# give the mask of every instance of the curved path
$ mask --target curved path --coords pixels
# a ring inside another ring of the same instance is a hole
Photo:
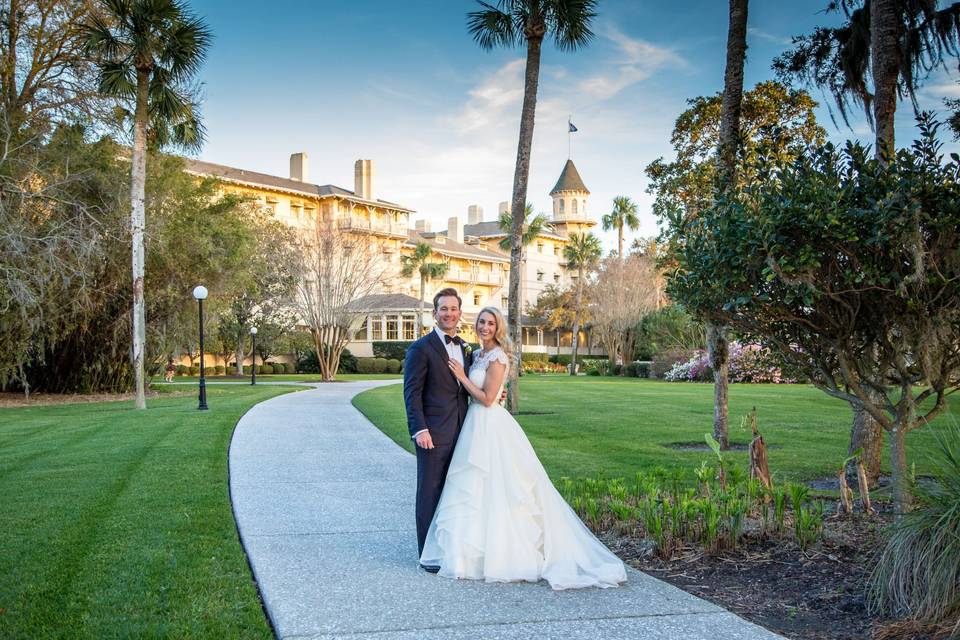
[[[231,494],[240,534],[276,633],[282,639],[372,638],[383,639],[535,638],[727,639],[771,639],[779,637],[714,605],[630,568],[624,588],[554,592],[545,584],[490,584],[442,579],[418,568],[414,519],[415,458],[381,433],[349,401],[358,392],[397,381],[373,381],[320,385],[314,389],[276,397],[255,406],[238,422],[229,451]]]

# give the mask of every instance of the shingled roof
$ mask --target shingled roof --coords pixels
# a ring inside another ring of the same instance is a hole
[[[300,194],[318,198],[334,196],[364,204],[371,204],[400,211],[413,213],[413,210],[391,202],[382,200],[369,200],[356,196],[354,192],[332,185],[318,185],[281,177],[187,158],[187,171],[196,175],[216,177],[229,181],[259,187],[266,187]]]
[[[584,184],[572,160],[568,159],[554,188],[550,193],[551,196],[558,192],[567,191],[573,191],[586,193],[590,193]]]
[[[386,294],[371,294],[354,300],[347,304],[347,309],[354,311],[398,311],[415,310],[422,304],[421,308],[425,310],[431,308],[429,302],[422,302],[411,296],[405,294],[395,293],[388,293]]]

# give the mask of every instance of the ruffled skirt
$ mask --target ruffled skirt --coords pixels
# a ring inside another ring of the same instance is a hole
[[[590,587],[614,587],[626,581],[624,564],[592,534],[553,486],[520,426],[506,410],[496,404],[489,408],[473,403],[468,412],[450,466],[440,501],[426,538],[420,563],[440,567],[439,576],[502,582],[547,580],[554,590]]]

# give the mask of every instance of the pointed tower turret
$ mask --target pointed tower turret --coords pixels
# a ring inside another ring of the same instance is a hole
[[[588,213],[588,198],[590,194],[578,172],[572,160],[568,159],[555,186],[550,194],[553,199],[553,218],[551,222],[554,229],[561,235],[568,236],[572,233],[584,233],[597,224],[590,217]]]

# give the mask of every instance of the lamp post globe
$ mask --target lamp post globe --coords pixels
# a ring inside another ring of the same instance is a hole
[[[199,317],[199,340],[200,362],[199,395],[199,403],[198,410],[208,410],[206,399],[205,383],[204,344],[204,329],[203,300],[207,298],[208,294],[208,290],[202,285],[197,285],[192,292],[194,298],[198,301]]]
[[[251,326],[250,331],[252,342],[251,369],[251,385],[256,385],[256,337],[258,330],[256,326]]]

